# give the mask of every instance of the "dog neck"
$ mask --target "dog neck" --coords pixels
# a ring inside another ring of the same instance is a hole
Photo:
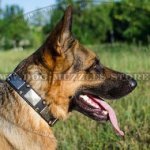
[[[0,111],[0,115],[7,121],[11,124],[16,125],[16,126],[21,128],[24,130],[43,136],[51,137],[52,133],[51,129],[47,123],[23,100],[14,90],[7,85],[7,83],[3,83],[5,84],[5,88],[3,89],[3,93],[1,97],[2,103]]]

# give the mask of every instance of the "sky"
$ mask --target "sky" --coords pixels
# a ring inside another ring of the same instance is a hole
[[[55,4],[55,0],[0,0],[1,1],[1,5],[3,9],[5,6],[5,5],[9,5],[16,4],[20,6],[20,7],[24,9],[24,13],[27,13],[34,10],[38,8],[40,8],[51,5]]]

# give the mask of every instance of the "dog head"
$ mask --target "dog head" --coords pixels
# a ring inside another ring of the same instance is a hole
[[[104,66],[99,60],[94,52],[88,49],[81,45],[77,39],[73,37],[72,30],[72,8],[68,7],[63,17],[50,34],[44,44],[31,56],[25,60],[16,68],[16,72],[18,72],[22,77],[28,74],[29,78],[25,80],[40,94],[43,99],[45,99],[49,106],[49,111],[57,118],[61,119],[65,119],[67,115],[70,111],[74,109],[79,111],[95,120],[106,120],[110,117],[108,113],[104,113],[103,109],[104,110],[110,111],[110,109],[106,108],[106,105],[103,105],[102,98],[111,99],[116,99],[126,95],[132,91],[136,86],[136,81],[131,77],[119,72],[115,71]],[[36,80],[29,77],[37,76]]]

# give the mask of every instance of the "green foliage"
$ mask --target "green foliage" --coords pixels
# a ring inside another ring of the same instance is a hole
[[[149,19],[150,13],[150,1],[145,0],[141,1],[137,0],[130,0],[132,1],[126,0],[118,1],[114,2],[110,1],[110,3],[98,2],[97,3],[93,1],[84,1],[79,3],[74,0],[57,0],[57,4],[58,4],[56,8],[52,13],[50,18],[50,22],[45,26],[43,30],[46,34],[53,29],[56,24],[61,17],[66,7],[65,6],[69,4],[73,4],[74,8],[73,32],[78,38],[82,43],[89,44],[107,42],[119,41],[124,42],[129,42],[129,43],[133,42],[147,44],[150,40],[150,29],[149,31],[150,25]]]
[[[38,27],[32,26],[33,27],[29,30],[31,30],[29,35],[28,38],[30,41],[32,45],[31,46],[31,47],[36,48],[36,49],[40,47],[43,42],[44,42],[45,38],[43,35],[42,28],[40,25],[39,27],[37,26]]]
[[[74,8],[73,25],[73,33],[75,33],[76,37],[83,43],[89,44],[96,43],[104,42],[106,40],[107,32],[109,32],[112,28],[111,20],[110,20],[109,16],[111,4],[108,4],[96,5],[90,1],[88,1],[84,3],[76,3],[72,0],[67,1],[59,0],[58,0],[58,4],[56,8],[52,13],[50,21],[43,29],[46,34],[53,29],[56,24],[60,19],[66,7],[66,3],[70,3],[73,4]]]
[[[111,21],[109,17],[110,5],[103,4],[99,6],[92,5],[88,5],[92,8],[82,9],[81,8],[80,12],[78,7],[75,11],[74,22],[73,33],[75,33],[79,40],[84,43],[86,44],[99,43],[103,42],[106,40],[107,32],[109,32],[111,30],[112,26]]]
[[[4,42],[4,45],[3,45],[5,49],[7,49],[13,47],[18,47],[21,40],[25,39],[28,33],[29,29],[28,25],[23,16],[23,11],[20,7],[16,5],[11,5],[13,6],[6,6],[5,10],[3,10],[2,17],[0,25],[1,40],[5,41]]]
[[[137,1],[133,0],[131,1],[125,0],[127,1],[122,1],[114,4],[114,6],[111,12],[111,16],[116,40],[119,41],[138,42],[148,43],[149,41],[150,34],[150,30],[148,30],[150,27],[149,17],[150,15],[150,2],[146,1]]]
[[[33,47],[33,46],[37,48],[40,44],[47,36],[55,26],[62,16],[65,9],[68,4],[72,4],[74,9],[73,24],[73,34],[79,39],[81,43],[88,44],[110,43],[117,42],[123,42],[143,44],[149,44],[150,40],[150,23],[149,19],[150,13],[150,0],[127,0],[113,1],[111,0],[106,3],[101,1],[82,1],[78,2],[77,0],[57,0],[57,4],[54,10],[47,11],[43,11],[39,9],[38,11],[31,13],[31,16],[28,21],[23,14],[23,9],[16,5],[8,6],[5,8],[0,10],[0,49],[7,49],[19,47]]]

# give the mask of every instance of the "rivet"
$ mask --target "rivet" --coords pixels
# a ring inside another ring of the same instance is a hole
[[[39,111],[39,108],[34,109],[37,111]]]
[[[10,81],[10,78],[7,78],[8,81]]]
[[[31,85],[27,85],[28,89],[30,86]]]
[[[22,90],[21,92],[20,90],[19,94],[23,94]]]
[[[43,104],[46,104],[46,101],[43,101]]]

